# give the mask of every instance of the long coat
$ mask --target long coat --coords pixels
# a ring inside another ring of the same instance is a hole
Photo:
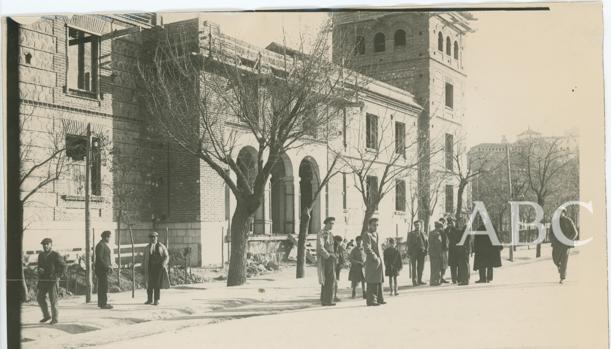
[[[367,283],[380,283],[384,282],[384,273],[382,259],[380,256],[379,247],[379,238],[377,233],[366,232],[362,234],[363,247],[366,255],[365,266],[365,278]]]
[[[160,288],[162,289],[166,289],[170,288],[169,275],[168,269],[169,259],[169,254],[167,249],[161,242],[157,242],[155,247],[163,259],[162,262],[162,280]],[[150,256],[151,242],[145,247],[143,264],[144,270],[144,279],[146,287],[149,288],[149,260]]]
[[[443,246],[443,240],[440,229],[435,229],[429,232],[428,247],[428,252],[430,256],[437,258],[442,258],[442,253],[444,249]]]
[[[461,258],[468,258],[469,254],[470,236],[468,236],[463,245],[459,246],[458,244],[462,238],[463,233],[465,229],[460,229],[456,227],[448,227],[446,231],[447,235],[448,243],[448,266],[457,266]]]
[[[501,261],[500,252],[502,248],[501,246],[494,246],[491,241],[489,235],[475,235],[473,238],[473,251],[475,255],[474,260],[474,270],[478,270],[482,268],[495,267],[499,267],[502,265]]]
[[[317,235],[317,243],[316,248],[317,260],[317,264],[318,278],[320,285],[324,285],[325,281],[325,275],[324,262],[330,257],[334,256],[334,241],[332,232],[322,229]]]

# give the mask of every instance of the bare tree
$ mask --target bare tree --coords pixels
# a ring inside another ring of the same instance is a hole
[[[576,154],[572,153],[568,147],[563,144],[566,138],[560,137],[530,137],[518,142],[517,147],[520,167],[524,169],[523,173],[529,190],[533,195],[539,205],[545,209],[547,201],[558,189],[557,182],[558,178],[562,173],[570,164],[575,163]],[[536,257],[540,257],[541,253],[541,244],[537,244]]]
[[[373,216],[378,209],[379,204],[388,193],[395,189],[398,180],[407,180],[423,159],[414,149],[417,148],[417,140],[413,137],[409,137],[413,142],[407,144],[404,139],[402,143],[397,143],[394,136],[393,124],[389,116],[388,118],[382,118],[382,125],[378,126],[377,117],[368,132],[358,132],[365,135],[365,140],[362,139],[349,149],[342,158],[345,165],[353,174],[355,179],[355,187],[361,195],[365,209],[362,225],[362,233],[366,231],[369,219]],[[388,134],[393,134],[390,138]]]
[[[296,278],[303,278],[305,275],[306,253],[306,239],[311,219],[311,213],[315,203],[322,190],[326,187],[331,179],[341,171],[338,162],[340,157],[337,153],[328,167],[328,169],[326,173],[317,189],[313,192],[309,200],[305,201],[302,200],[301,205],[300,222],[297,246]]]
[[[334,106],[338,101],[349,99],[350,89],[345,89],[348,73],[330,62],[329,25],[324,26],[308,46],[304,38],[297,50],[283,49],[274,54],[261,51],[256,53],[246,44],[211,31],[207,41],[200,45],[198,30],[190,29],[191,22],[183,22],[154,33],[153,38],[144,44],[148,60],[139,61],[138,65],[144,92],[143,99],[148,111],[161,129],[187,153],[199,158],[221,177],[235,196],[236,206],[231,222],[231,255],[227,286],[240,285],[246,281],[246,255],[250,218],[261,205],[266,186],[275,165],[286,151],[317,141],[312,132],[321,129],[337,116]]]
[[[21,193],[20,204],[24,209],[28,206],[36,203],[36,194],[43,191],[60,179],[65,168],[66,159],[65,138],[65,123],[61,121],[48,123],[44,120],[32,116],[33,106],[30,110],[20,116],[20,155],[19,184]],[[32,216],[24,217],[24,222],[21,238],[23,243],[24,233],[35,218]],[[22,267],[23,301],[29,301],[29,295]],[[37,127],[46,122],[46,126],[41,129]]]
[[[125,143],[108,145],[112,159],[110,168],[113,178],[112,183],[108,183],[113,193],[113,203],[115,218],[117,222],[117,246],[119,250],[119,267],[117,271],[117,276],[120,284],[121,274],[121,224],[124,223],[128,230],[131,247],[131,261],[130,265],[132,284],[131,282],[132,299],[135,295],[135,250],[134,235],[132,227],[134,222],[150,219],[153,211],[153,207],[146,207],[150,203],[153,192],[159,184],[154,171],[154,165],[159,163],[158,159],[164,148],[163,144],[154,142],[150,139],[142,137],[129,144]]]

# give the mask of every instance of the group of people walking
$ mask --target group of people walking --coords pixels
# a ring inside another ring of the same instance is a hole
[[[57,307],[59,283],[60,278],[65,274],[66,265],[62,256],[52,248],[53,242],[51,238],[46,238],[41,241],[43,250],[38,257],[38,283],[37,300],[44,316],[39,322],[44,323],[50,320],[52,325],[58,323],[58,311]],[[149,242],[144,249],[143,262],[144,281],[147,289],[147,300],[145,304],[159,305],[160,290],[169,288],[169,275],[168,271],[169,255],[167,248],[158,239],[158,233],[152,232],[149,236]],[[108,302],[108,278],[112,274],[114,266],[114,259],[110,243],[111,231],[104,231],[101,235],[101,239],[95,247],[94,262],[94,269],[97,280],[97,304],[100,309],[114,309]],[[48,305],[46,301],[47,293],[51,307],[51,313],[49,313]]]

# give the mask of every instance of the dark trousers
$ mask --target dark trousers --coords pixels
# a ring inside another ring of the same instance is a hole
[[[108,282],[108,273],[103,271],[96,271],[97,283],[97,291],[98,305],[99,307],[103,306],[107,304]]]
[[[380,303],[384,303],[383,290],[382,283],[367,283],[367,291],[366,289],[367,296],[366,300],[368,305],[369,304]]]
[[[470,267],[469,258],[470,257],[466,256],[465,257],[459,258],[458,262],[457,271],[457,277],[459,284],[467,284],[469,283],[470,275]]]
[[[448,264],[448,251],[446,250],[447,251],[442,251],[442,262],[440,276],[441,279],[445,279],[444,278]]]
[[[566,272],[568,263],[569,255],[569,249],[562,247],[554,247],[552,251],[552,258],[554,263],[557,267],[561,278],[563,281],[566,277]]]
[[[158,301],[160,298],[160,289],[162,273],[161,266],[159,265],[149,264],[149,277],[147,291],[147,301],[151,302],[153,301]]]
[[[452,283],[457,283],[458,281],[458,265],[451,265],[450,267],[449,265],[451,275]]]
[[[335,286],[336,282],[335,277],[335,262],[332,258],[328,258],[324,261],[323,261],[325,281],[321,288],[321,295],[320,299],[322,305],[326,305],[333,304],[334,300],[335,292]]]
[[[493,267],[486,267],[484,268],[480,268],[479,271],[479,275],[480,281],[483,281],[488,282],[493,280]]]
[[[440,285],[441,274],[443,259],[441,255],[435,256],[430,255],[432,256],[429,256],[430,270],[430,285],[433,286]]]
[[[422,275],[424,267],[425,258],[425,254],[421,252],[414,256],[410,257],[410,263],[412,282],[413,280],[414,285],[417,285],[418,283],[422,283]]]
[[[57,282],[53,281],[42,281],[38,283],[37,300],[40,307],[42,311],[44,318],[51,318],[56,321],[58,320],[57,300],[58,296],[58,289]],[[48,306],[46,301],[46,297],[47,293],[49,295],[49,299],[51,307],[51,316],[49,313]]]

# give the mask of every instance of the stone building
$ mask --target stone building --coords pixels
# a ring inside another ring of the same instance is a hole
[[[138,15],[85,15],[45,17],[35,23],[14,26],[19,38],[18,49],[8,53],[16,56],[18,78],[14,85],[19,91],[18,106],[24,125],[21,137],[40,149],[52,149],[53,135],[62,134],[60,143],[69,149],[78,149],[88,123],[94,131],[94,151],[92,167],[92,226],[97,237],[102,230],[117,231],[119,211],[130,209],[129,222],[122,216],[121,243],[129,241],[125,225],[129,223],[137,243],[143,243],[151,230],[159,230],[162,242],[167,236],[171,249],[192,248],[192,265],[217,265],[227,260],[228,248],[226,237],[236,201],[220,177],[201,160],[188,154],[162,137],[154,137],[143,106],[139,104],[137,64],[146,33],[152,30],[179,31],[196,37],[198,54],[207,55],[213,41],[234,49],[233,54],[244,62],[258,61],[263,65],[272,66],[282,57],[278,43],[262,49],[224,34],[218,26],[205,20],[205,16],[160,27],[154,14]],[[333,48],[335,58],[345,42],[358,42],[356,56],[345,65],[373,78],[359,94],[359,103],[343,109],[342,125],[336,125],[337,137],[329,142],[315,141],[288,151],[272,173],[262,205],[252,219],[249,249],[252,253],[276,254],[289,234],[298,233],[301,200],[313,194],[329,166],[330,149],[340,149],[349,157],[358,158],[358,149],[368,148],[379,139],[394,144],[390,151],[396,151],[411,140],[418,144],[395,166],[403,166],[424,151],[435,155],[415,171],[408,171],[395,182],[392,189],[378,207],[381,237],[403,237],[411,226],[410,208],[430,205],[420,193],[430,190],[429,173],[450,167],[454,141],[464,116],[464,86],[466,78],[462,65],[463,36],[469,32],[468,16],[451,13],[356,13],[334,14]],[[83,157],[70,150],[62,177],[35,194],[25,208],[24,219],[28,225],[24,240],[24,250],[36,250],[42,236],[52,236],[58,249],[84,247]],[[364,207],[352,173],[345,171],[331,180],[314,205],[309,233],[315,234],[325,216],[336,216],[336,233],[350,239],[360,233]],[[444,203],[431,212],[434,218],[455,208],[453,183],[446,182]],[[379,172],[384,165],[383,161],[373,165],[367,186],[377,186]],[[236,157],[252,157],[253,145],[245,138]],[[41,173],[22,185],[23,196],[46,174]],[[144,177],[136,176],[128,169],[134,166],[151,168]],[[37,150],[24,163],[40,161],[45,152]],[[239,122],[227,119],[228,126],[240,129]],[[429,215],[429,208],[417,210],[421,218]],[[345,31],[356,33],[352,39],[344,39]]]
[[[418,189],[419,218],[428,222],[431,218],[435,220],[445,213],[452,213],[455,209],[456,182],[444,174],[453,168],[454,149],[461,136],[462,123],[465,117],[465,93],[467,77],[464,70],[463,53],[465,46],[465,36],[472,31],[468,21],[475,20],[470,13],[464,12],[338,12],[333,15],[334,29],[333,33],[334,55],[336,64],[345,50],[354,50],[353,57],[344,63],[351,68],[409,92],[423,109],[418,118],[419,154],[431,154],[430,161],[425,161],[419,169],[418,178]]]

